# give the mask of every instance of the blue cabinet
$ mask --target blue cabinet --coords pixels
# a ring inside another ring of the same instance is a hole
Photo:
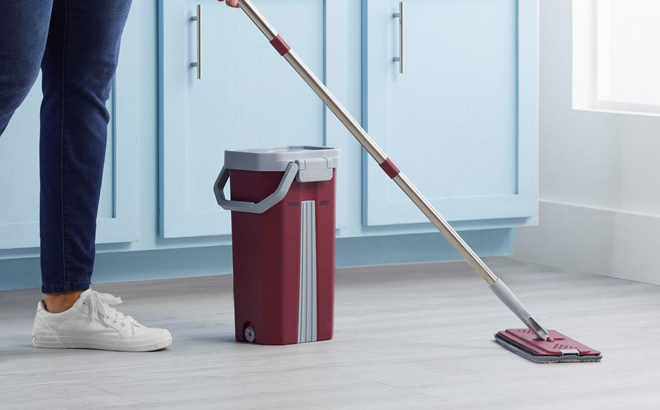
[[[119,67],[114,81],[108,106],[111,116],[108,132],[108,141],[98,221],[97,243],[120,243],[138,240],[138,187],[136,175],[138,171],[137,89],[138,75],[137,57],[138,51],[138,14],[133,10],[128,20],[122,44]],[[41,81],[39,78],[26,100],[16,113],[0,140],[0,249],[35,248],[39,246],[39,148],[39,116],[41,97]]]
[[[338,262],[359,254],[367,255],[354,263],[376,263],[404,259],[410,248],[385,256],[374,243],[405,243],[397,237],[377,242],[362,237],[432,232],[433,228],[370,158],[364,157],[359,145],[272,47],[241,11],[231,10],[215,0],[162,0],[134,2],[124,35],[119,66],[109,106],[112,116],[97,238],[99,252],[116,252],[112,263],[125,264],[123,252],[230,245],[230,214],[217,206],[211,187],[223,163],[224,149],[297,144],[327,145],[342,148],[342,163],[338,172],[337,235],[344,243]],[[492,230],[467,235],[482,242],[484,254],[506,254],[514,227],[533,221],[536,212],[537,42],[538,0],[406,0],[406,74],[398,74],[399,30],[397,0],[253,0],[292,47],[321,78],[416,185],[457,230]],[[36,86],[0,141],[0,260],[38,255],[38,118],[40,91]],[[196,78],[197,24],[192,19],[200,3],[203,9],[203,79]]]
[[[216,0],[180,1],[161,0],[160,65],[161,77],[161,197],[160,210],[161,236],[167,238],[230,235],[230,214],[218,208],[212,190],[212,186],[223,164],[224,149],[292,145],[325,145],[345,149],[347,133],[316,97],[272,48],[263,36],[246,17],[218,5]],[[286,28],[286,40],[344,101],[347,90],[346,30],[347,18],[347,0],[258,0],[254,2],[267,15],[274,25]],[[196,67],[198,38],[196,17],[198,4],[202,5],[202,28],[203,78],[198,80]],[[339,225],[346,222],[346,175],[339,174],[337,204]]]
[[[393,16],[399,9],[399,2],[394,0],[363,0],[363,52],[364,122],[369,132],[402,170],[449,221],[479,221],[532,217],[536,211],[536,196],[534,164],[537,121],[538,54],[538,0],[405,0],[405,74],[399,73],[399,63],[392,60],[399,55],[400,35],[399,19]],[[363,221],[367,225],[387,225],[426,222],[425,218],[396,186],[383,176],[379,166],[369,159],[365,168]]]

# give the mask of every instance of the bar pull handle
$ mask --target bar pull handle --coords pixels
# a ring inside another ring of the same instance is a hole
[[[197,22],[197,61],[192,63],[191,62],[191,67],[197,67],[197,78],[201,80],[203,77],[203,9],[201,4],[197,4],[197,14],[191,17],[191,21]]]
[[[400,33],[399,44],[399,56],[393,58],[393,62],[398,62],[400,67],[400,73],[404,75],[405,67],[405,11],[404,2],[399,2],[399,12],[393,14],[393,17],[399,19],[399,29]]]

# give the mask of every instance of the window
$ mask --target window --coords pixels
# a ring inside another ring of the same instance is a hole
[[[573,0],[573,108],[578,109],[656,115],[660,115],[660,0]]]

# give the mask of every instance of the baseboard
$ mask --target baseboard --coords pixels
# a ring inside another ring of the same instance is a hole
[[[660,284],[660,272],[657,268],[657,260],[660,249],[660,216],[654,215],[546,201],[540,201],[539,226],[521,228],[517,231],[513,255],[514,259],[579,271],[655,284]]]
[[[93,279],[94,283],[101,283],[219,275],[232,273],[231,246],[215,246],[209,247],[97,254],[95,273]],[[336,263],[338,267],[460,260],[460,256],[439,233],[403,235],[337,239]],[[38,258],[0,260],[0,290],[35,288],[39,287],[41,282]],[[509,228],[477,231],[466,231],[461,233],[468,244],[482,257],[511,255],[514,230]]]

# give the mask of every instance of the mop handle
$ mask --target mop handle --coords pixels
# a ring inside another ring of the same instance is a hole
[[[344,125],[390,178],[396,183],[467,262],[486,282],[494,293],[531,329],[541,338],[547,339],[547,333],[531,316],[508,288],[486,265],[430,203],[393,163],[360,125],[338,101],[326,87],[287,44],[278,33],[263,16],[250,0],[239,0],[239,6],[267,38],[271,44],[287,61],[324,103]]]

